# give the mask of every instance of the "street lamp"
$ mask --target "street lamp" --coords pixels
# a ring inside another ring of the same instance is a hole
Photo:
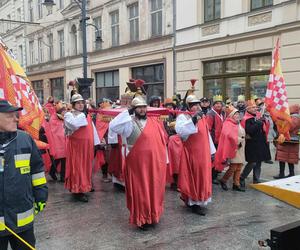
[[[85,100],[86,99],[90,97],[90,87],[94,79],[92,78],[88,78],[87,75],[87,43],[86,38],[87,28],[86,30],[87,25],[91,25],[93,26],[95,25],[85,23],[89,19],[86,14],[87,14],[86,8],[87,4],[87,0],[74,0],[74,1],[79,7],[81,11],[81,18],[80,23],[81,21],[82,35],[82,40],[83,50],[82,54],[83,60],[83,78],[77,78],[77,82],[79,86],[79,91]],[[45,5],[49,11],[49,9],[51,10],[55,4],[53,0],[44,0],[43,5]],[[95,26],[97,28],[97,32],[98,34],[96,39],[100,40],[99,39],[100,35],[97,26]]]

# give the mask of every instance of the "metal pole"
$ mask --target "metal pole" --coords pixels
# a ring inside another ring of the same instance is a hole
[[[82,27],[83,49],[83,78],[86,79],[87,77],[87,47],[86,34],[87,30],[86,23],[87,18],[86,17],[86,0],[82,0]]]

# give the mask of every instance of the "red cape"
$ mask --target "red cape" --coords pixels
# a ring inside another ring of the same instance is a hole
[[[51,135],[51,143],[49,144],[51,153],[55,160],[56,159],[65,158],[66,156],[66,138],[64,132],[64,121],[59,119],[55,113],[50,119],[49,123],[49,127]]]
[[[163,205],[165,189],[166,175],[166,144],[163,130],[161,125],[155,117],[148,117],[146,125],[133,147],[126,158],[125,177],[126,194],[127,206],[130,212],[130,223],[139,226],[146,224],[158,223],[163,210]]]
[[[212,169],[211,158],[207,125],[205,119],[200,119],[197,124],[198,128],[198,132],[189,136],[187,140],[183,142],[184,148],[181,157],[178,185],[183,198],[186,202],[188,197],[195,201],[207,201],[211,197],[212,193]]]
[[[224,164],[227,159],[231,159],[234,158],[238,149],[238,124],[231,118],[227,118],[223,124],[221,134],[217,151],[215,155],[215,159],[214,163],[215,169],[222,172],[225,166]]]
[[[56,114],[56,112],[55,107],[53,103],[47,103],[44,105],[44,109],[45,107],[48,111],[50,115],[51,116]]]
[[[80,128],[71,135],[67,137],[67,146],[66,169],[65,184],[65,188],[69,190],[73,193],[82,193],[89,192],[92,187],[91,179],[92,173],[92,164],[94,156],[94,140],[92,122],[91,117],[87,115],[88,125]]]
[[[169,137],[168,146],[169,166],[168,164],[167,171],[167,182],[169,183],[173,183],[173,174],[178,174],[179,172],[180,161],[181,155],[183,148],[183,144],[181,139],[179,135],[173,135]]]
[[[97,114],[96,123],[96,128],[100,141],[103,139],[108,129],[109,125],[109,123],[100,120],[100,114]],[[105,163],[105,151],[103,150],[98,150],[96,153],[95,161],[94,166],[94,172],[97,172]]]
[[[120,136],[118,136],[118,143],[117,147],[113,148],[111,148],[109,158],[108,172],[119,180],[123,182],[124,180],[125,159],[124,158],[122,154],[122,141]]]

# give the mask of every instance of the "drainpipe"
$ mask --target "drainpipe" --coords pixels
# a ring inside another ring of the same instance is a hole
[[[176,23],[176,1],[178,0],[173,0],[173,45],[172,49],[173,57],[173,94],[175,94],[177,89],[177,78],[176,69],[177,71],[176,62],[176,28],[177,30]]]

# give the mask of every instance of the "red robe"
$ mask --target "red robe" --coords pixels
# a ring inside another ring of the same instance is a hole
[[[111,148],[109,157],[108,172],[115,177],[120,181],[124,181],[125,162],[125,160],[122,154],[122,141],[120,136],[118,136],[118,143],[117,147],[113,148]]]
[[[97,115],[96,124],[96,128],[100,141],[103,139],[108,129],[110,123],[102,121],[99,118],[99,114]],[[94,172],[96,172],[104,165],[106,161],[105,160],[105,151],[103,150],[98,150],[96,153],[94,167]]]
[[[67,144],[66,153],[67,151],[66,165],[65,188],[70,190],[70,192],[75,193],[80,193],[89,192],[92,187],[91,179],[92,173],[92,164],[94,156],[94,137],[93,133],[92,120],[90,116],[87,116],[88,124],[89,125],[81,127],[77,130],[71,135],[67,137]]]
[[[65,158],[66,156],[66,138],[64,132],[64,122],[58,118],[56,114],[55,114],[50,118],[49,125],[51,136],[52,140],[51,138],[50,148],[50,152],[52,152],[52,157],[53,155],[54,159],[58,159]]]
[[[238,149],[238,123],[237,123],[231,118],[227,118],[223,124],[221,135],[219,139],[219,145],[217,151],[215,155],[215,159],[214,163],[215,169],[222,172],[225,166],[224,163],[227,159],[231,159],[235,157]]]
[[[224,119],[225,119],[222,111],[221,114],[217,114],[214,110],[211,110],[207,113],[206,118],[206,119],[209,131],[211,134],[212,135],[213,143],[218,145],[219,143],[219,137],[220,137]],[[223,117],[223,121],[222,119]]]
[[[130,212],[130,223],[139,226],[147,223],[149,224],[158,223],[163,210],[163,205],[165,189],[166,175],[166,144],[164,134],[162,127],[155,117],[148,117],[146,125],[133,147],[130,151],[126,158],[125,177],[126,194],[127,206]]]
[[[173,178],[173,174],[179,174],[179,170],[181,154],[183,149],[183,144],[181,139],[179,135],[173,135],[169,137],[168,146],[169,164],[167,168],[167,181],[168,183],[172,183],[174,182]]]
[[[51,116],[56,114],[56,112],[55,107],[53,103],[49,103],[49,102],[45,104],[44,107],[45,108],[47,109],[50,115]]]
[[[209,141],[207,124],[205,119],[200,119],[197,124],[198,128],[198,132],[189,136],[187,140],[183,142],[184,148],[181,157],[178,185],[182,197],[185,202],[187,202],[188,198],[192,199],[194,201],[199,201],[204,202],[211,198],[212,194],[212,169],[210,149]]]

